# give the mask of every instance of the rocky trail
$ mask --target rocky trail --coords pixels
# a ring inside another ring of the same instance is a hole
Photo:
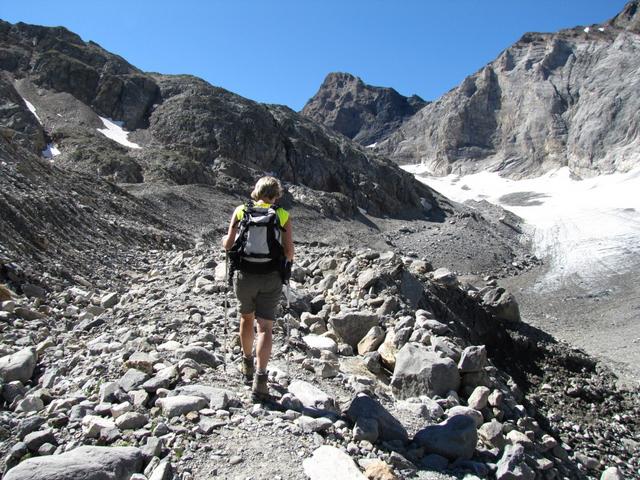
[[[41,279],[41,285],[22,284],[18,295],[10,283],[0,291],[1,375],[3,408],[0,412],[0,452],[4,460],[4,479],[189,479],[212,478],[246,479],[353,478],[638,478],[639,412],[636,393],[615,387],[615,377],[580,352],[519,321],[517,303],[490,277],[477,289],[444,269],[433,270],[425,259],[369,250],[330,249],[301,244],[292,283],[293,302],[276,323],[273,359],[269,366],[272,403],[254,404],[236,369],[240,354],[236,313],[232,302],[225,323],[224,259],[201,243],[188,250],[150,250],[131,257],[99,285]],[[287,341],[283,319],[290,321],[291,333]]]

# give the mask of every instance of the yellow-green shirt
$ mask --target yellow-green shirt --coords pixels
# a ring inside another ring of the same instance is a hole
[[[280,207],[276,211],[278,218],[280,226],[284,228],[288,221],[289,217],[289,213],[285,209]],[[244,217],[245,211],[245,204],[239,206],[235,209],[234,214],[235,218],[239,221]],[[268,208],[273,205],[263,202],[259,201],[253,201],[254,206],[261,208]]]

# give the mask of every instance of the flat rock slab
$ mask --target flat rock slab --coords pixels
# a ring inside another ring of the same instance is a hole
[[[238,399],[235,393],[229,390],[214,387],[206,385],[195,384],[178,387],[176,390],[179,394],[185,395],[201,397],[209,401],[209,408],[215,410],[226,409],[230,402],[230,401]]]
[[[199,396],[185,395],[177,395],[177,396],[162,398],[157,401],[157,404],[162,408],[163,414],[170,418],[176,416],[203,409],[209,407],[209,402],[205,399]]]
[[[303,461],[303,470],[310,480],[368,480],[361,472],[349,455],[334,447],[328,446],[323,446],[314,451],[313,456]]]
[[[6,473],[4,480],[127,480],[135,473],[141,472],[144,464],[144,456],[140,449],[132,447],[109,447],[83,446],[59,455],[31,458],[26,460]]]
[[[297,380],[292,382],[288,389],[302,404],[305,408],[313,410],[328,411],[336,412],[334,399],[324,392],[313,385],[307,382]]]

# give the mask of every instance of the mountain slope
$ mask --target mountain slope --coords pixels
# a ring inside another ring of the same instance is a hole
[[[305,105],[301,113],[311,119],[341,133],[359,143],[366,146],[376,143],[399,127],[403,121],[417,112],[427,103],[418,96],[404,97],[392,88],[375,87],[366,84],[359,78],[349,74],[336,72],[328,74],[317,93]]]
[[[286,182],[300,186],[293,199],[302,202],[311,201],[317,209],[332,215],[351,217],[362,209],[373,215],[442,218],[441,198],[384,158],[284,107],[259,104],[190,76],[173,76],[144,73],[92,42],[85,43],[76,35],[63,28],[50,28],[0,22],[0,67],[3,77],[3,87],[9,100],[0,114],[6,127],[19,132],[16,137],[33,153],[38,154],[50,144],[62,153],[53,159],[57,166],[125,183],[158,182],[177,184],[234,185],[243,190],[265,172],[275,173]]]
[[[528,33],[484,68],[464,80],[462,84],[418,112],[377,148],[378,152],[388,155],[399,163],[424,163],[436,174],[494,169],[515,176],[533,176],[560,166],[568,166],[576,173],[587,176],[605,172],[626,171],[638,164],[638,148],[640,144],[640,98],[637,94],[640,84],[640,46],[638,0],[629,3],[619,15],[607,23],[564,30],[554,34]]]

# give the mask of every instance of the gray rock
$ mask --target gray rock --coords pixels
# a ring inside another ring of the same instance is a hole
[[[360,341],[372,327],[377,326],[379,322],[379,318],[375,313],[357,312],[342,312],[329,318],[329,323],[333,329],[344,341],[355,349]]]
[[[122,376],[118,382],[119,386],[123,391],[128,392],[138,389],[142,385],[149,379],[149,375],[142,371],[138,370],[134,368],[129,368],[126,373]]]
[[[472,408],[458,405],[450,408],[446,413],[448,417],[451,417],[459,415],[463,415],[473,419],[477,427],[480,427],[484,422],[482,413],[479,411]]]
[[[28,434],[24,437],[23,441],[31,452],[37,452],[39,448],[43,445],[47,443],[57,445],[58,443],[54,435],[52,430],[44,430],[40,431],[36,431]]]
[[[381,360],[381,355],[376,351],[370,352],[365,354],[363,358],[363,362],[366,368],[370,371],[375,374],[379,373],[382,369]]]
[[[357,349],[359,355],[363,355],[367,353],[376,351],[385,339],[385,333],[380,327],[376,325],[370,329],[362,339],[358,342]]]
[[[447,469],[449,465],[449,460],[441,455],[435,454],[427,454],[420,462],[420,466],[427,470],[438,471],[442,471]]]
[[[338,346],[336,342],[332,339],[328,337],[319,335],[310,335],[303,336],[303,340],[308,347],[320,350],[327,350],[334,353],[337,353]]]
[[[404,443],[408,442],[408,435],[406,430],[402,424],[376,400],[365,394],[358,394],[353,400],[345,412],[346,417],[354,423],[361,419],[375,419],[378,424],[379,438],[384,441],[391,441],[398,440]]]
[[[175,391],[181,394],[201,397],[205,399],[209,402],[209,408],[216,410],[226,409],[229,405],[231,401],[237,399],[235,393],[229,390],[203,385],[193,384],[178,387]]]
[[[148,417],[146,415],[136,412],[126,412],[116,418],[115,423],[118,428],[122,430],[133,430],[141,428],[145,426],[149,421]]]
[[[37,431],[47,420],[41,416],[32,416],[21,420],[18,426],[16,434],[18,438],[22,441],[27,434]]]
[[[305,473],[310,480],[328,480],[332,479],[351,480],[366,480],[367,478],[360,471],[350,456],[335,447],[324,445],[314,451],[312,457],[308,458],[303,461],[303,468]]]
[[[360,441],[365,440],[374,443],[378,440],[379,436],[379,425],[378,421],[374,418],[366,417],[360,417],[356,419],[355,424],[353,430],[353,437],[354,441]]]
[[[16,380],[2,385],[2,397],[7,404],[12,404],[16,399],[25,395],[27,391],[27,389],[21,381]]]
[[[440,283],[447,286],[458,286],[458,281],[457,277],[454,273],[449,270],[445,268],[439,268],[431,273],[432,277],[435,282]]]
[[[32,377],[37,361],[37,357],[35,348],[29,347],[21,350],[13,354],[0,358],[0,378],[6,383],[15,381],[19,381],[26,384]]]
[[[600,478],[600,480],[623,480],[624,478],[620,471],[617,467],[607,467],[603,472]]]
[[[470,408],[474,409],[479,411],[484,409],[487,405],[489,396],[491,392],[489,388],[482,386],[480,386],[475,388],[471,395],[469,397],[467,403]]]
[[[524,448],[520,445],[507,445],[502,456],[497,465],[496,480],[532,480],[535,478],[535,474],[525,462]]]
[[[299,425],[303,432],[308,433],[319,432],[323,432],[327,430],[333,426],[333,423],[331,419],[325,417],[315,418],[303,415],[297,419],[298,426]]]
[[[228,424],[228,422],[220,419],[207,417],[202,417],[198,425],[198,431],[202,433],[207,435],[211,433],[216,429],[220,428]]]
[[[427,397],[423,397],[418,401],[399,401],[396,405],[398,409],[410,412],[416,417],[431,421],[436,421],[444,416],[444,410],[436,401]]]
[[[491,290],[484,294],[483,301],[485,305],[494,316],[500,320],[511,322],[517,322],[521,321],[518,303],[515,298],[511,293],[500,287]]]
[[[456,365],[450,358],[442,358],[436,353],[419,344],[409,343],[404,345],[397,355],[394,372],[390,384],[394,394],[398,399],[402,399],[424,395],[431,397],[435,395],[445,396],[449,391],[458,389],[460,385],[460,376]]]
[[[119,301],[119,296],[116,292],[112,292],[107,294],[102,297],[100,302],[100,306],[106,309],[111,308],[116,305]]]
[[[154,392],[159,389],[162,388],[170,389],[174,387],[179,378],[179,372],[175,366],[169,366],[159,371],[155,376],[144,382],[141,386],[143,389],[149,392]]]
[[[184,348],[177,351],[178,358],[188,358],[193,360],[200,364],[208,366],[214,368],[221,364],[221,360],[216,357],[213,353],[206,349],[202,347],[196,346],[188,346]]]
[[[335,400],[327,394],[313,385],[305,381],[295,380],[288,387],[289,392],[294,395],[294,397],[298,399],[306,409],[314,410],[336,412]]]
[[[5,480],[128,480],[134,473],[141,472],[144,464],[144,456],[139,449],[131,447],[105,447],[83,446],[59,455],[32,458],[24,461],[5,474]]]
[[[490,422],[484,423],[478,430],[479,438],[492,448],[497,448],[501,450],[506,444],[506,440],[503,434],[503,425],[494,419]]]
[[[172,465],[169,461],[165,460],[160,463],[153,471],[148,480],[172,480],[174,477],[174,473]]]
[[[27,283],[22,285],[22,290],[25,296],[29,297],[33,297],[42,299],[46,299],[47,292],[44,288],[31,284]]]
[[[414,440],[415,443],[425,448],[425,452],[438,454],[451,460],[455,460],[459,458],[466,459],[470,459],[475,451],[477,440],[476,421],[466,416],[458,415],[449,418],[437,425],[432,425],[428,426],[416,433]]]
[[[482,346],[469,346],[463,350],[458,366],[460,372],[467,373],[480,372],[487,364],[487,353],[486,348],[483,344]]]
[[[164,415],[170,418],[176,416],[203,409],[208,407],[208,401],[199,396],[185,395],[178,395],[170,397],[162,398],[157,400],[156,404],[161,407]]]

